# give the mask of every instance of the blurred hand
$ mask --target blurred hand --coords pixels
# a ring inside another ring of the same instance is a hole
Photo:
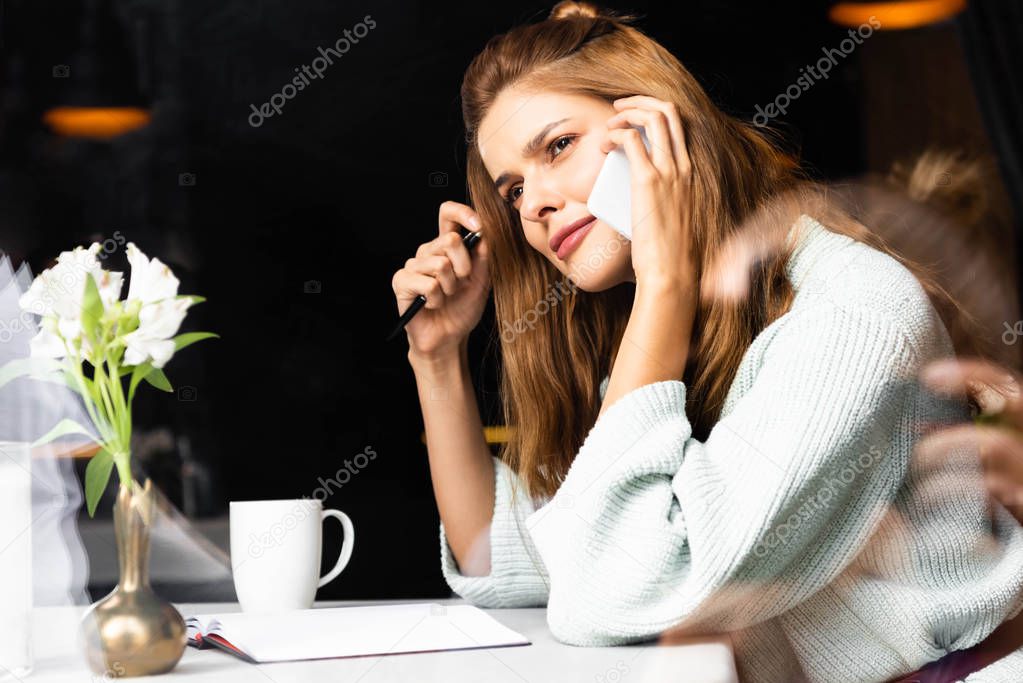
[[[730,305],[746,300],[750,293],[750,275],[759,262],[776,258],[788,248],[790,232],[801,212],[795,199],[788,195],[782,195],[774,198],[759,211],[747,217],[734,231],[727,235],[709,263],[707,263],[700,283],[700,296],[705,305],[717,300]]]
[[[981,415],[976,424],[965,424],[944,428],[930,433],[917,444],[917,453],[924,458],[942,458],[955,452],[967,451],[980,457],[989,493],[1023,523],[1023,403],[1021,399],[1019,378],[1011,371],[991,363],[975,359],[960,359],[935,362],[926,367],[920,376],[924,385],[939,394],[973,397],[981,409]]]
[[[464,246],[459,230],[460,225],[474,231],[479,231],[479,219],[472,207],[450,201],[442,203],[439,211],[439,236],[419,246],[415,257],[408,259],[404,267],[395,273],[391,280],[400,316],[420,293],[426,298],[426,304],[405,327],[410,347],[410,357],[433,358],[455,353],[482,316],[490,286],[490,277],[488,264],[489,248],[486,238],[482,236],[472,253]]]

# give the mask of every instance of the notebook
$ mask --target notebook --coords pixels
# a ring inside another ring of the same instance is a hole
[[[405,653],[515,646],[532,644],[524,636],[506,627],[480,609],[470,605],[443,605],[436,603],[415,603],[309,609],[269,614],[247,613],[199,614],[186,619],[188,643],[196,648],[218,647],[252,663],[258,663]]]

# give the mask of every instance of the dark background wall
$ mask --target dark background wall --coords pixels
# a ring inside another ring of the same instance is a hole
[[[178,437],[171,448],[150,448],[139,458],[170,496],[196,518],[224,515],[228,500],[307,497],[347,459],[370,447],[378,456],[324,503],[350,513],[358,531],[357,550],[343,578],[320,592],[320,598],[433,596],[447,592],[438,567],[438,530],[413,376],[406,363],[406,340],[382,341],[397,314],[389,279],[419,245],[435,236],[437,207],[443,200],[465,201],[464,153],[458,91],[464,69],[489,36],[546,14],[549,3],[271,0],[33,2],[4,2],[0,116],[0,247],[39,271],[63,248],[119,234],[170,264],[182,282],[181,291],[208,297],[186,319],[187,328],[216,330],[223,338],[184,351],[166,368],[177,394],[139,393],[136,421],[141,431],[167,428]],[[747,118],[797,79],[800,69],[846,37],[846,30],[828,23],[825,2],[775,3],[697,0],[683,3],[607,3],[642,15],[639,26],[677,55],[726,111]],[[777,123],[817,176],[836,179],[868,170],[861,60],[855,53],[800,98]],[[106,92],[143,102],[153,113],[151,125],[108,141],[60,138],[42,124],[42,113],[99,72]],[[277,114],[254,128],[249,115],[318,55],[369,14],[376,26]],[[490,311],[470,342],[486,424],[498,424],[495,349],[489,345]],[[125,268],[123,248],[111,255],[110,267]],[[182,484],[182,457],[192,472]],[[324,562],[336,555],[336,546],[327,545]]]

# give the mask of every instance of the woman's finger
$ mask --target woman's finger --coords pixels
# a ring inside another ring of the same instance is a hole
[[[435,277],[440,283],[445,295],[453,295],[457,290],[457,280],[451,263],[447,255],[433,255],[419,258],[411,259],[406,263],[406,268],[413,272]]]
[[[623,110],[634,107],[643,107],[660,111],[665,117],[670,131],[673,148],[673,157],[680,172],[688,175],[691,171],[691,161],[688,152],[685,131],[677,105],[648,96],[633,96],[614,100],[613,105],[616,109]]]
[[[461,225],[473,231],[478,231],[481,225],[479,217],[473,209],[467,205],[452,201],[446,201],[440,204],[438,222],[440,236],[448,232],[458,232]]]
[[[466,278],[471,274],[472,268],[471,258],[468,250],[460,234],[456,232],[450,232],[440,238],[443,254],[447,256],[451,263],[454,274],[458,279],[462,279]],[[478,250],[480,245],[476,245]]]
[[[399,312],[404,313],[407,302],[413,300],[419,295],[423,295],[426,300],[425,308],[434,309],[442,307],[446,298],[441,283],[434,277],[406,269],[402,269],[397,272],[392,280],[392,287],[397,297]]]
[[[610,129],[624,129],[634,125],[643,127],[651,146],[650,155],[654,166],[664,175],[673,175],[678,173],[673,152],[673,146],[670,138],[671,134],[664,116],[661,112],[634,108],[621,111],[608,120],[607,124]]]
[[[446,232],[435,239],[421,245],[417,251],[416,258],[426,258],[433,255],[439,255],[444,256],[451,260],[454,274],[460,280],[470,276],[473,268],[471,255],[463,240],[463,236],[458,232]],[[485,240],[481,239],[475,249],[485,254],[489,251],[480,247]]]
[[[637,130],[633,128],[620,129],[616,128],[608,130],[608,138],[601,144],[602,151],[608,152],[616,146],[620,146],[624,149],[630,165],[630,172],[634,181],[643,181],[652,179],[657,176],[657,171],[652,162]]]

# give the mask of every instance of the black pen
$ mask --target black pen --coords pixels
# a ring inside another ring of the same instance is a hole
[[[384,341],[389,341],[395,337],[421,308],[426,304],[426,298],[421,294],[419,294],[404,313],[400,317],[395,327]],[[470,232],[463,237],[463,245],[471,252],[481,237],[481,232]]]

